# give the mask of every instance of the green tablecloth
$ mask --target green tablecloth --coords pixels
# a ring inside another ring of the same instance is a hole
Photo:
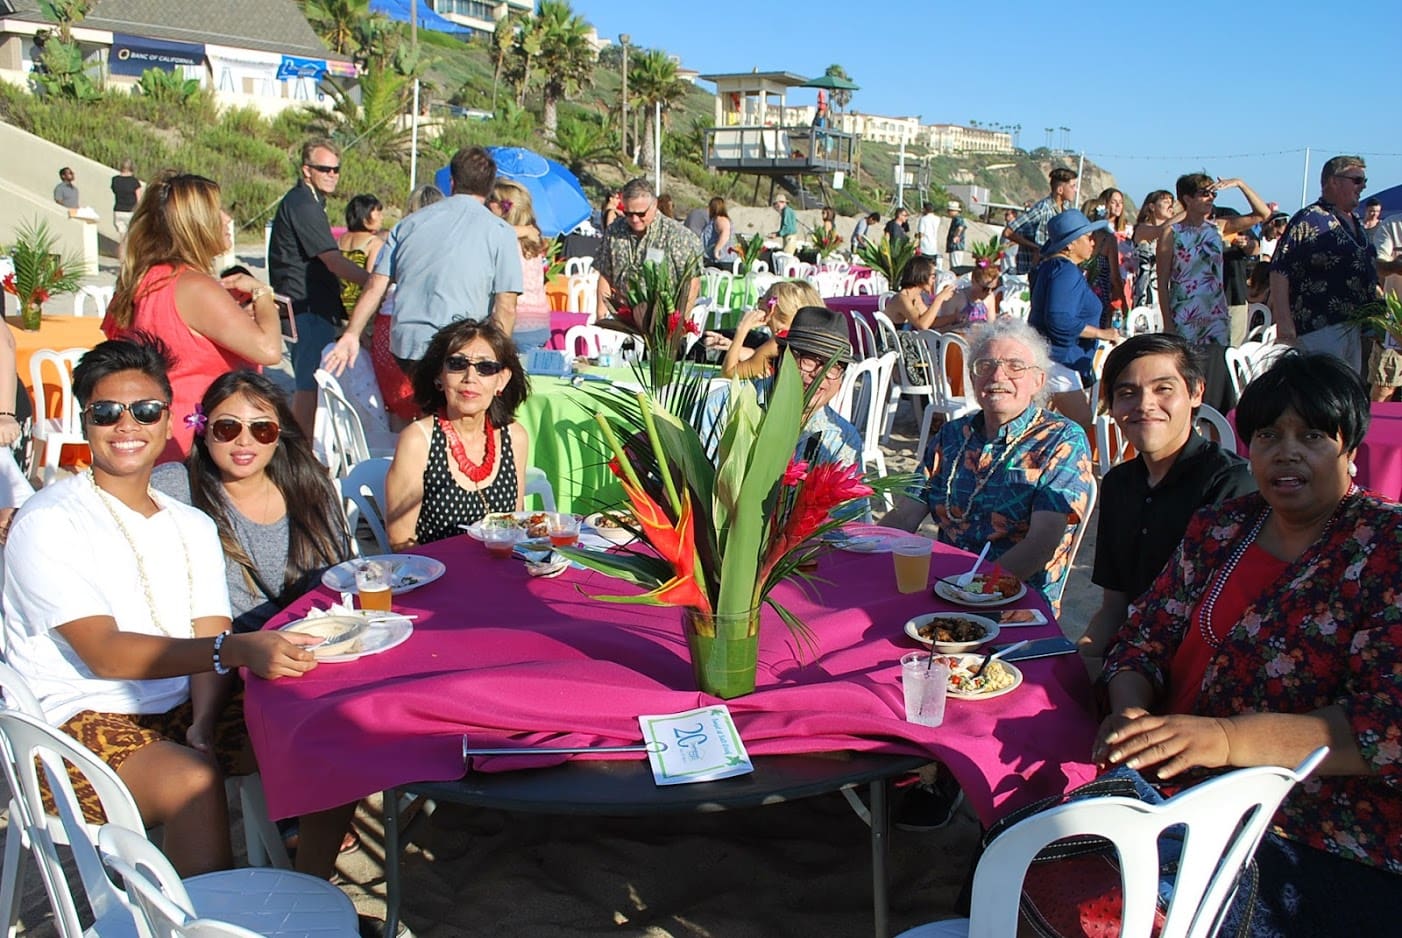
[[[594,416],[599,407],[587,388],[576,387],[567,379],[532,376],[530,394],[515,414],[530,436],[532,465],[544,471],[554,490],[558,510],[586,514],[627,504],[622,489],[607,466],[612,454]],[[635,382],[636,377],[630,367],[591,368],[586,373],[625,383]],[[693,366],[717,373],[713,366]]]

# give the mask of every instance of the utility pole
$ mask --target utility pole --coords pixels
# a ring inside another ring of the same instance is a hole
[[[623,50],[622,63],[622,99],[621,138],[625,157],[631,161],[631,151],[628,146],[629,110],[628,81],[628,48],[630,40],[630,35],[625,33],[618,37]]]
[[[420,96],[420,80],[418,76],[417,56],[418,50],[417,38],[418,0],[411,0],[410,8],[411,14],[411,48],[415,63],[415,75],[413,86],[411,124],[411,155],[409,183],[411,193],[417,185],[418,136]]]

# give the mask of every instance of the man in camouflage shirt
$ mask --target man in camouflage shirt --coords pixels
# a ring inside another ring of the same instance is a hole
[[[699,288],[699,279],[696,275],[701,265],[702,244],[694,232],[658,211],[656,191],[646,179],[636,178],[627,183],[621,191],[623,212],[607,229],[598,264],[599,275],[598,296],[600,311],[625,305],[624,297],[632,280],[640,275],[646,262],[667,263],[675,284],[693,261],[687,295],[682,311],[689,311],[694,304]]]

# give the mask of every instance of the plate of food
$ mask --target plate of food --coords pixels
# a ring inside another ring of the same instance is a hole
[[[976,615],[956,613],[933,613],[914,617],[905,623],[905,631],[912,639],[932,646],[938,654],[955,654],[972,651],[980,645],[993,640],[999,633],[999,625],[992,620]]]
[[[999,659],[992,660],[976,678],[973,674],[985,656],[978,654],[955,654],[942,657],[950,669],[948,696],[961,699],[988,699],[1004,695],[1016,689],[1023,682],[1023,674],[1015,665]]]
[[[592,514],[583,519],[588,533],[592,533],[615,546],[625,546],[634,542],[637,538],[624,524],[636,527],[637,523],[633,513],[625,508]]]
[[[897,540],[911,536],[909,532],[900,529],[871,524],[849,524],[841,528],[830,531],[822,536],[823,542],[839,550],[860,553],[889,553],[892,549],[892,544]]]
[[[933,588],[935,595],[944,600],[961,605],[977,607],[995,607],[1009,604],[1023,597],[1027,591],[1026,585],[1010,574],[999,572],[973,574],[966,583],[960,578],[947,578],[937,580]]]
[[[321,643],[308,647],[320,663],[333,663],[353,661],[366,656],[382,653],[405,642],[413,632],[412,622],[406,617],[389,613],[375,613],[369,616],[359,614],[345,615],[325,615],[305,618],[281,627],[285,631],[316,636],[322,639]]]
[[[410,591],[438,579],[444,575],[446,568],[442,562],[427,556],[408,554],[386,554],[353,559],[331,567],[323,574],[321,581],[324,586],[336,592],[351,592],[355,590],[355,572],[359,566],[371,561],[388,565],[391,570],[391,592],[396,595]]]
[[[489,528],[514,527],[524,532],[526,538],[549,537],[549,514],[543,511],[491,512],[474,524],[460,526],[468,535],[479,541],[484,540],[484,529]]]

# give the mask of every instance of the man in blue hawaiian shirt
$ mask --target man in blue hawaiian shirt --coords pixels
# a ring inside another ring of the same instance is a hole
[[[1328,160],[1321,171],[1321,198],[1294,215],[1274,252],[1270,277],[1270,300],[1278,340],[1312,351],[1327,351],[1340,357],[1361,372],[1362,366],[1360,331],[1351,321],[1358,309],[1379,297],[1375,247],[1355,211],[1367,183],[1365,162],[1359,157],[1344,155]]]

